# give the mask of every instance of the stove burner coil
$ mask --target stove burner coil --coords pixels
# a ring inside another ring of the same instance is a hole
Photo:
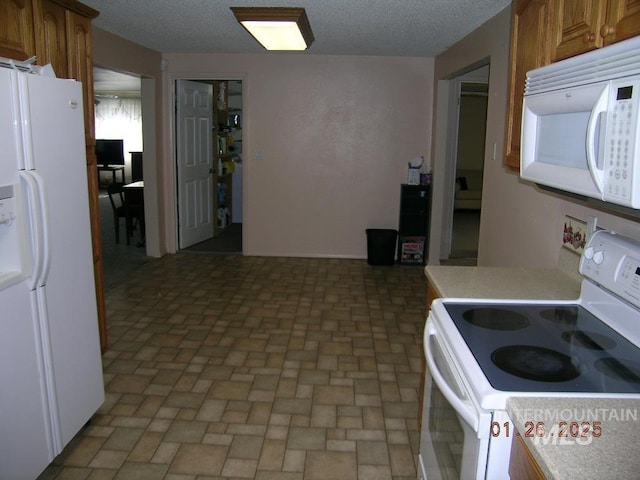
[[[640,382],[640,365],[636,362],[626,361],[623,364],[620,360],[610,357],[597,360],[594,365],[598,371],[611,378],[636,383]]]
[[[496,349],[491,355],[491,359],[496,366],[509,374],[530,380],[545,382],[561,382],[571,380],[579,376],[581,372],[573,363],[570,357],[557,351],[535,346],[523,345],[512,345]]]
[[[484,328],[496,330],[518,330],[527,327],[530,323],[527,317],[513,311],[505,309],[490,307],[477,307],[465,311],[462,315],[465,321],[477,326]]]
[[[572,330],[570,331],[566,331],[561,334],[562,339],[570,344],[592,350],[609,350],[613,348],[617,345],[616,341],[604,335],[593,332],[581,330]]]
[[[576,325],[578,319],[579,311],[578,307],[574,306],[556,306],[558,307],[549,308],[541,311],[540,314],[544,319],[557,323],[564,324],[570,326]]]

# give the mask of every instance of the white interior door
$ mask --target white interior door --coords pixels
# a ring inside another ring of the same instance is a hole
[[[212,122],[213,112],[211,84],[182,80],[177,80],[176,91],[177,115],[176,119],[178,195],[178,230],[179,248],[185,248],[213,237],[214,218],[213,213],[213,192]]]

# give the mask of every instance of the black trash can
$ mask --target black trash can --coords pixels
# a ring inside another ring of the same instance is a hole
[[[367,239],[367,256],[368,264],[373,265],[393,265],[395,262],[396,243],[398,231],[391,229],[366,229]]]

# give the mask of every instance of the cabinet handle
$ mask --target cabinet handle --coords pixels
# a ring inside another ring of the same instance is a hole
[[[583,43],[587,44],[592,43],[595,41],[595,34],[592,32],[587,32],[583,34]]]
[[[610,36],[615,34],[616,30],[614,26],[604,24],[601,28],[600,33],[601,37],[605,37]]]

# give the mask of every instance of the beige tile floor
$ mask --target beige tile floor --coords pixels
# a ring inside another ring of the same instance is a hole
[[[415,479],[419,439],[417,422],[424,315],[425,283],[422,266],[369,266],[364,260],[302,259],[180,254],[149,261],[107,294],[110,347],[103,358],[107,400],[90,423],[42,475],[40,479],[152,479],[185,480],[241,479],[280,480]]]

